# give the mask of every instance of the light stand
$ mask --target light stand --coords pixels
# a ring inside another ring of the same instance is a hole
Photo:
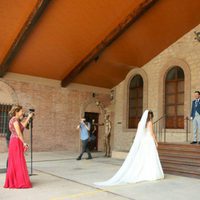
[[[32,146],[33,142],[33,131],[32,133],[33,127],[33,120],[31,117],[30,122],[30,144],[31,158],[31,171],[30,176],[31,176],[34,174],[32,173],[33,169],[32,165],[33,167],[33,151],[32,153],[33,148],[32,150],[33,144]]]
[[[33,118],[31,117],[29,122],[30,128],[30,144],[31,158],[31,171],[30,169],[31,173],[29,175],[29,176],[36,175],[34,174],[33,173]],[[29,111],[34,113],[36,111],[33,109],[29,109]]]

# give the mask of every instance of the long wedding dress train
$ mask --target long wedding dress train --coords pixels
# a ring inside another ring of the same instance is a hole
[[[148,115],[149,110],[146,110],[143,115],[138,126],[134,142],[122,166],[112,178],[104,182],[100,182],[94,183],[95,185],[100,186],[110,186],[119,184],[130,183],[134,183],[142,181],[155,180],[164,178],[164,176],[162,168],[155,143],[153,138],[150,132],[147,127],[146,129],[146,123]]]

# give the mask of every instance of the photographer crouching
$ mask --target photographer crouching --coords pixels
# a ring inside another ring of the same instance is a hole
[[[77,129],[81,130],[80,131],[80,137],[82,144],[82,150],[78,158],[77,159],[77,160],[81,160],[82,156],[84,152],[87,152],[88,156],[87,160],[88,159],[92,159],[91,153],[90,153],[88,145],[89,138],[90,124],[88,121],[87,123],[85,118],[81,118],[79,125],[78,124]]]

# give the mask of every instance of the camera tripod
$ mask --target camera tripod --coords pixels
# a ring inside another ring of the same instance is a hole
[[[30,147],[31,159],[30,164],[31,162],[30,172],[29,176],[35,175],[37,174],[33,174],[33,120],[31,117],[30,122]]]

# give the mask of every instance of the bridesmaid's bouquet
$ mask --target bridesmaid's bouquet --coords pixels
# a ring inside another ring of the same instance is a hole
[[[24,152],[26,152],[29,148],[28,144],[24,143]]]

